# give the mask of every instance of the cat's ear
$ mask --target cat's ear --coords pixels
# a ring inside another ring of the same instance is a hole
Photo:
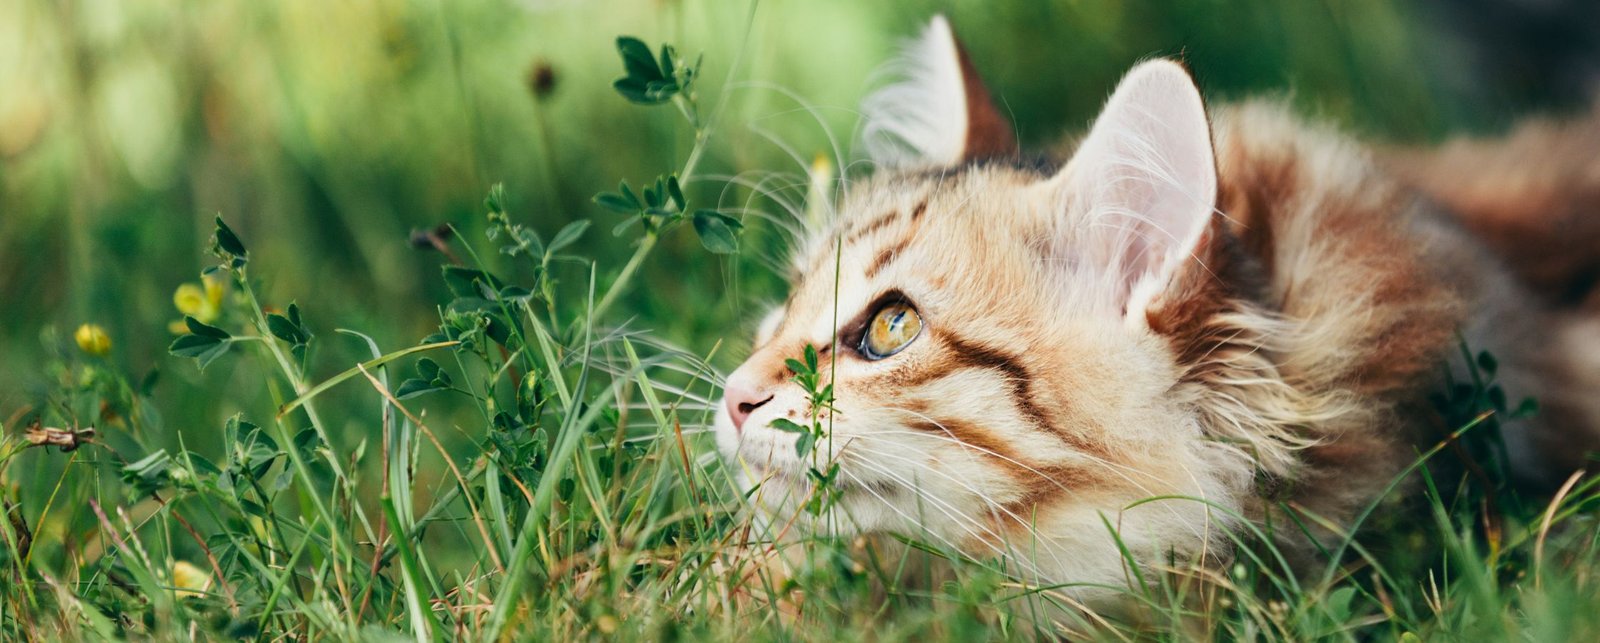
[[[1057,213],[1071,238],[1069,251],[1099,271],[1111,304],[1119,304],[1127,315],[1141,314],[1172,280],[1175,273],[1195,259],[1215,211],[1217,180],[1209,122],[1201,96],[1187,70],[1176,62],[1158,59],[1139,64],[1123,78],[1070,162],[1047,183]]]
[[[945,17],[937,15],[919,37],[908,44],[899,57],[883,68],[895,81],[873,92],[863,101],[864,126],[862,134],[869,158],[880,167],[949,166],[973,159],[1012,155],[1018,148],[1010,122],[996,107]]]

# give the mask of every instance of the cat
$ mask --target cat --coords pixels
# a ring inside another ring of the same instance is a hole
[[[877,172],[848,189],[831,220],[796,253],[788,300],[762,320],[749,358],[727,377],[715,432],[719,449],[768,520],[836,534],[900,532],[980,557],[1006,556],[1022,576],[1094,600],[1130,583],[1129,562],[1151,571],[1180,560],[1215,566],[1230,559],[1229,531],[1264,522],[1285,502],[1318,518],[1309,530],[1279,529],[1280,545],[1301,560],[1347,525],[1447,430],[1432,400],[1450,372],[1465,374],[1461,344],[1499,356],[1497,379],[1511,396],[1539,396],[1544,412],[1504,426],[1516,475],[1543,483],[1562,480],[1600,440],[1600,296],[1592,286],[1600,253],[1600,131],[1534,164],[1511,167],[1506,145],[1535,148],[1573,133],[1545,124],[1517,134],[1509,144],[1472,143],[1430,151],[1373,149],[1268,100],[1208,107],[1185,66],[1157,58],[1133,66],[1063,164],[1027,158],[944,18],[935,18],[897,64],[901,79],[865,99],[863,137]],[[837,464],[831,512],[807,512],[800,506],[817,492],[807,471]],[[809,347],[818,353],[819,386],[831,383],[834,401],[819,403],[791,369]],[[813,445],[796,444],[813,420],[826,431]],[[1563,257],[1522,249],[1560,241]]]

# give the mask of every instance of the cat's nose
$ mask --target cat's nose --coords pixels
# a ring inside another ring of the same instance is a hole
[[[773,399],[773,394],[768,390],[755,386],[741,378],[730,378],[725,388],[725,402],[729,416],[736,430],[742,433],[742,427],[745,422],[754,411]]]

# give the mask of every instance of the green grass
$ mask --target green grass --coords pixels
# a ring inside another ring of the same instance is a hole
[[[190,14],[139,6],[95,17],[39,1],[0,6],[0,40],[20,53],[1,56],[0,152],[0,508],[0,638],[566,638],[844,640],[1027,638],[1058,633],[1093,639],[1586,639],[1600,632],[1594,605],[1599,488],[1585,476],[1557,495],[1522,495],[1505,479],[1496,431],[1510,409],[1494,390],[1492,358],[1439,403],[1460,436],[1427,452],[1350,536],[1317,557],[1311,574],[1291,575],[1265,531],[1303,527],[1281,523],[1238,534],[1238,561],[1222,570],[1176,568],[1147,578],[1115,614],[1079,610],[1059,587],[1038,587],[1010,573],[1004,561],[963,559],[936,544],[892,537],[839,541],[754,522],[706,435],[718,376],[740,358],[755,303],[782,297],[774,264],[792,218],[806,216],[811,161],[849,143],[854,105],[870,68],[934,9],[946,8],[1030,143],[1043,143],[1087,120],[1127,62],[1152,53],[1186,51],[1209,91],[1221,97],[1294,85],[1296,102],[1363,132],[1416,141],[1502,117],[1469,112],[1412,54],[1430,46],[1410,8],[1379,1],[1344,5],[1086,3],[871,7],[846,3],[637,3],[625,11],[487,3],[221,5]],[[609,86],[622,71],[613,40],[621,32],[678,45],[680,64],[706,56],[689,87],[653,106],[632,105]],[[531,91],[527,76],[542,63],[555,70],[555,89]],[[81,323],[100,324],[106,339],[74,337]],[[195,272],[214,267],[212,300]],[[191,298],[174,306],[173,289],[188,281]],[[825,440],[823,425],[795,429]]]
[[[61,382],[27,428],[12,425],[0,445],[0,475],[51,489],[37,510],[18,502],[18,487],[7,490],[0,530],[0,568],[11,578],[0,592],[0,633],[11,637],[178,638],[382,637],[567,639],[572,637],[851,640],[999,637],[1354,639],[1386,638],[1577,639],[1600,632],[1592,609],[1600,534],[1595,524],[1600,485],[1577,475],[1549,501],[1528,502],[1503,478],[1497,430],[1508,409],[1493,380],[1494,359],[1480,355],[1470,378],[1438,403],[1462,428],[1419,459],[1361,518],[1360,534],[1321,552],[1311,574],[1294,574],[1269,532],[1303,525],[1252,526],[1233,536],[1237,562],[1220,570],[1176,566],[1150,578],[1132,566],[1123,607],[1103,614],[1075,602],[1067,587],[1031,584],[999,560],[969,560],[936,544],[889,537],[841,541],[755,521],[704,436],[717,381],[704,356],[672,348],[645,333],[596,325],[595,302],[610,299],[593,278],[575,301],[549,294],[552,274],[595,274],[593,263],[548,271],[553,253],[516,254],[535,279],[523,288],[477,268],[450,266],[446,274],[456,298],[442,310],[440,331],[417,345],[387,352],[355,332],[337,331],[368,343],[370,358],[319,383],[307,380],[305,366],[327,337],[259,304],[246,245],[219,220],[213,251],[230,285],[215,326],[193,320],[173,347],[213,372],[232,360],[252,364],[277,409],[178,434],[220,433],[223,448],[213,453],[140,447],[138,437],[156,414],[145,384],[133,384],[89,342],[63,352],[47,367]],[[328,433],[329,419],[345,412],[326,395],[341,388],[380,410],[376,423],[346,450]],[[437,398],[454,398],[480,414],[477,422],[447,426],[427,414]],[[501,240],[534,239],[498,207],[506,197],[497,189],[487,202]],[[1285,504],[1283,515],[1316,527],[1344,530]],[[1459,479],[1436,480],[1435,473],[1460,470]],[[1201,502],[1190,498],[1154,498],[1141,502]],[[673,232],[660,225],[642,239]],[[826,516],[826,494],[812,506]]]

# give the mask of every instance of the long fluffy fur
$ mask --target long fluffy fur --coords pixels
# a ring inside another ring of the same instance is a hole
[[[1556,307],[1489,254],[1473,229],[1373,160],[1371,151],[1328,127],[1300,121],[1277,103],[1254,102],[1211,109],[1219,211],[1183,249],[1181,265],[1158,279],[1148,302],[1130,301],[1122,257],[1152,243],[1142,236],[1173,231],[1141,212],[1061,196],[1058,176],[1032,166],[984,163],[882,172],[852,188],[832,225],[816,234],[799,258],[790,299],[758,336],[755,351],[729,379],[772,396],[736,431],[726,414],[719,418],[718,446],[761,490],[756,501],[777,516],[791,516],[809,488],[791,435],[766,426],[775,418],[803,419],[812,409],[783,364],[808,345],[831,347],[839,336],[830,439],[816,457],[840,463],[844,481],[838,513],[812,525],[820,529],[912,532],[974,555],[1006,555],[1030,580],[1111,585],[1128,582],[1121,547],[1151,570],[1175,559],[1210,565],[1227,559],[1232,515],[1263,522],[1284,502],[1333,525],[1345,524],[1385,488],[1441,426],[1428,400],[1456,359],[1458,338],[1501,356],[1500,380],[1511,396],[1570,391],[1570,381],[1600,381],[1600,321],[1579,309]],[[1600,444],[1600,411],[1571,397],[1554,417],[1505,425],[1515,464],[1527,478],[1549,477],[1566,451]],[[870,319],[869,304],[890,290],[905,293],[925,321],[924,333],[901,354],[879,362],[850,356],[851,319]],[[1161,169],[1159,140],[1151,140],[1147,157],[1114,159],[1118,180],[1186,181]],[[1298,530],[1284,530],[1284,544],[1304,555],[1314,550]],[[1090,598],[1106,593],[1084,585],[1070,592]]]
[[[862,139],[869,158],[880,167],[890,168],[929,164],[952,164],[962,159],[967,134],[968,110],[957,44],[948,22],[941,16],[934,19],[920,37],[908,43],[898,56],[884,67],[880,75],[890,81],[867,97],[862,103],[863,121]]]

